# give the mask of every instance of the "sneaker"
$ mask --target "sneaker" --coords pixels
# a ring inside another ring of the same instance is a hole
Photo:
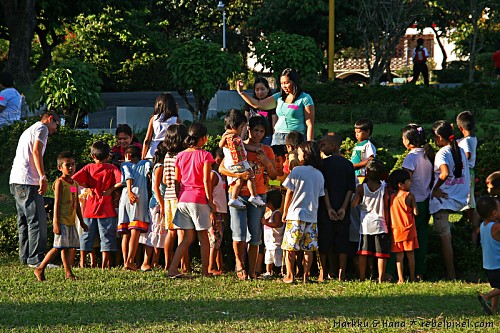
[[[50,268],[50,269],[54,268],[58,268],[61,266],[49,263],[46,267],[46,268]],[[37,268],[41,265],[41,261],[40,263],[34,264],[28,264],[28,267],[33,268]]]
[[[228,203],[228,205],[239,210],[242,210],[247,208],[239,198],[237,199],[230,199]]]
[[[254,196],[256,197],[250,197],[248,200],[250,203],[257,207],[261,207],[266,205],[266,203],[258,196]]]
[[[263,274],[262,277],[264,279],[271,279],[273,276],[271,273],[267,272]]]
[[[58,265],[53,264],[49,263],[46,267],[47,268],[53,269],[54,268],[60,268],[60,266]]]
[[[41,262],[40,262],[36,264],[28,264],[28,267],[33,268],[38,268],[40,266]]]

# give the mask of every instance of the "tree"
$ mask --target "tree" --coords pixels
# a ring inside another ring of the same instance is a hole
[[[220,45],[198,39],[193,39],[172,51],[167,60],[167,70],[176,89],[187,105],[189,110],[193,115],[193,119],[204,121],[206,117],[210,100],[215,94],[221,84],[225,84],[230,76],[241,68],[242,61],[241,57],[230,54],[221,50]],[[188,101],[187,94],[187,90],[192,90],[196,103],[196,108]]]
[[[36,19],[35,12],[35,0],[0,0],[3,11],[3,16],[8,30],[7,37],[10,43],[7,64],[5,70],[11,73],[14,77],[18,85],[23,86],[29,85],[30,81],[29,69],[30,67],[30,53]]]
[[[377,84],[384,72],[390,73],[390,63],[395,54],[397,46],[402,38],[406,33],[406,29],[418,19],[422,13],[424,8],[422,0],[359,0],[359,12],[358,29],[363,34],[365,49],[366,61],[370,76],[370,84]]]
[[[279,76],[284,69],[290,67],[295,69],[300,73],[302,80],[313,82],[317,80],[319,71],[321,73],[323,62],[323,54],[316,44],[314,39],[294,34],[290,34],[281,32],[271,34],[255,44],[255,53],[257,57],[257,61],[265,67],[272,70],[278,83],[279,81]]]

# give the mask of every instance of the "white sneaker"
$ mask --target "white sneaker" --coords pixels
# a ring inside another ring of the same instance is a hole
[[[60,266],[58,265],[53,264],[49,263],[50,264],[47,264],[46,268],[60,268]],[[34,264],[28,264],[28,267],[33,268],[37,268],[41,265],[41,261],[40,263]]]
[[[256,197],[250,197],[248,200],[250,203],[257,207],[261,207],[266,205],[266,203],[258,196],[254,196]]]
[[[243,203],[239,198],[235,199],[230,199],[228,203],[228,205],[239,210],[247,209],[246,208],[246,207]]]
[[[41,262],[40,263],[34,264],[28,264],[28,267],[33,268],[38,268],[40,266]]]
[[[56,268],[60,268],[60,266],[58,265],[53,264],[49,263],[46,267],[47,268],[51,268],[49,269]]]

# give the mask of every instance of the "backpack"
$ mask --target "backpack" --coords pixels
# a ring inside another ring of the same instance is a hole
[[[421,48],[416,50],[414,59],[413,60],[414,63],[422,64],[426,62],[427,58],[425,54],[425,51],[423,47]]]

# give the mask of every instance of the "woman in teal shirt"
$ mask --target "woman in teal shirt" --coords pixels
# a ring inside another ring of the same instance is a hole
[[[287,134],[293,131],[301,132],[308,141],[314,140],[314,117],[315,113],[313,100],[310,95],[302,91],[299,82],[299,74],[293,69],[287,68],[281,73],[280,81],[281,91],[263,100],[258,100],[251,97],[242,90],[243,85],[242,81],[238,81],[237,88],[239,94],[250,106],[264,110],[267,110],[276,108],[276,112],[278,119],[274,129],[274,133],[272,141],[272,145],[283,145]]]

